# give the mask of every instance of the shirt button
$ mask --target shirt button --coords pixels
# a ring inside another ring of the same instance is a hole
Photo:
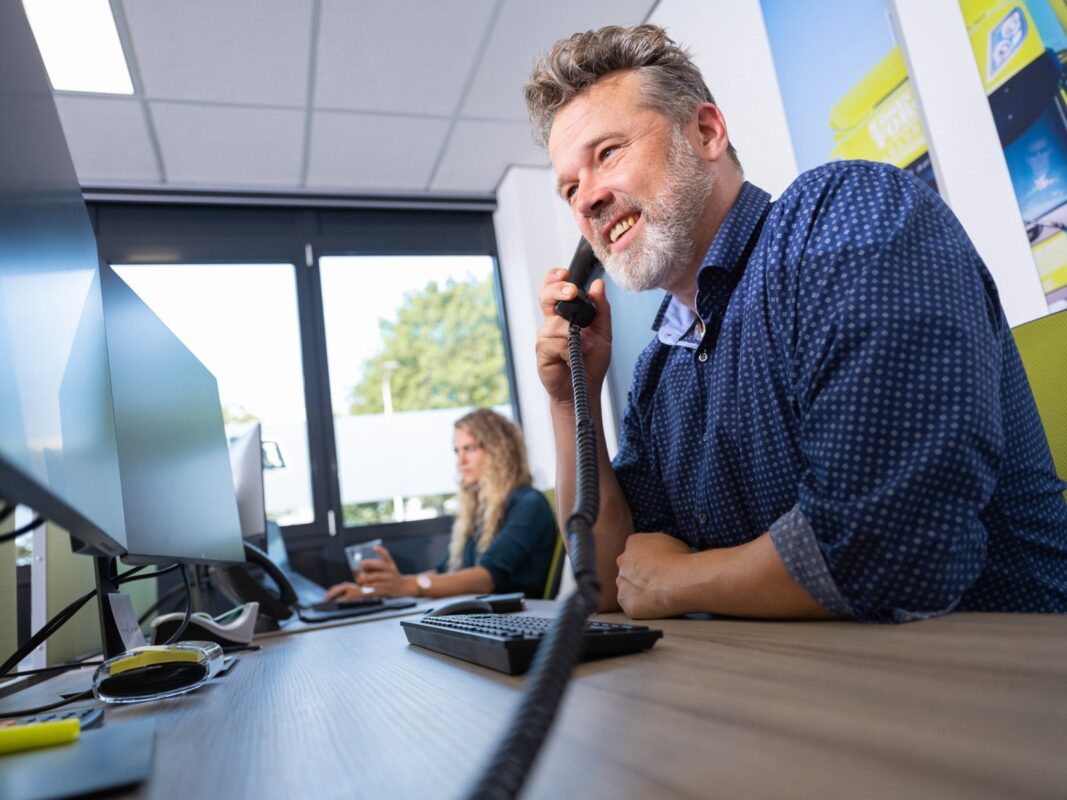
[[[698,361],[702,363],[706,362],[708,358],[708,354],[707,351],[701,351],[697,357]]]
[[[706,513],[702,513],[698,516],[698,520],[701,525],[706,524],[708,520],[708,516]]]

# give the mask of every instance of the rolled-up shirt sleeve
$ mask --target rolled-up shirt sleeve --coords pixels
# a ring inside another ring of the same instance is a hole
[[[816,200],[847,212],[824,211],[801,244],[791,243],[782,256],[798,260],[782,293],[805,299],[794,304],[779,337],[793,367],[791,378],[805,466],[799,481],[796,505],[771,526],[771,537],[790,574],[824,607],[837,614],[871,622],[903,621],[949,612],[983,572],[988,536],[979,515],[992,494],[1004,450],[1000,395],[999,339],[1006,327],[989,277],[955,219],[918,184],[884,172],[845,178]],[[882,215],[878,223],[895,231],[889,242],[865,238],[863,213]],[[895,298],[890,305],[869,300],[888,296]]]
[[[854,612],[838,589],[819,547],[818,538],[800,507],[796,506],[772,524],[770,534],[773,542],[791,576],[804,587],[822,607],[839,617],[854,617]]]

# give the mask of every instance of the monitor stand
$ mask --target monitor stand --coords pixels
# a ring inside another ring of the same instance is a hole
[[[94,560],[97,590],[98,594],[97,598],[101,631],[101,640],[104,660],[106,660],[125,652],[126,648],[113,615],[108,595],[120,591],[116,580],[117,572],[117,560],[113,557],[104,557],[96,556]]]

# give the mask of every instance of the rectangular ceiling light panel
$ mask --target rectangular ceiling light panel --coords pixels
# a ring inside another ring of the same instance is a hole
[[[53,89],[57,91],[87,92],[132,95],[133,86],[108,0],[23,0],[28,19],[42,55]]]

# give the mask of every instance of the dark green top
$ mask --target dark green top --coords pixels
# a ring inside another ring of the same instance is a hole
[[[557,536],[557,526],[549,504],[543,495],[531,486],[517,488],[510,496],[500,530],[484,553],[477,555],[477,534],[467,541],[463,555],[462,568],[481,566],[489,572],[493,580],[495,593],[523,592],[529,598],[539,598],[543,596]],[[436,570],[442,573],[447,571],[447,554]]]

